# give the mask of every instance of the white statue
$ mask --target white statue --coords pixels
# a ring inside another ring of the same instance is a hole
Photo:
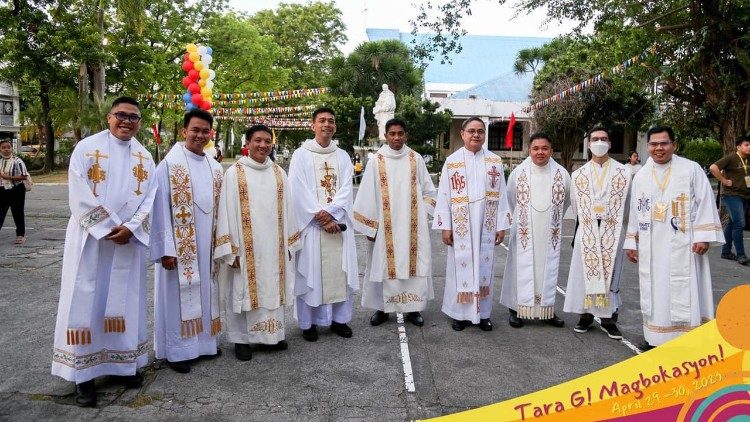
[[[396,107],[395,95],[389,90],[388,84],[382,84],[382,91],[372,110],[378,124],[379,138],[381,141],[385,141],[385,125],[387,121],[393,118]]]

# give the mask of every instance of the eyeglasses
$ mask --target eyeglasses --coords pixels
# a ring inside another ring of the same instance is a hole
[[[471,136],[478,135],[482,136],[485,135],[486,131],[483,129],[469,129],[464,131],[470,135]]]
[[[600,141],[609,142],[609,138],[607,137],[594,137],[590,139],[590,142],[596,142]]]
[[[198,134],[206,135],[206,136],[210,134],[210,129],[204,129],[202,130],[197,128],[193,128],[188,131],[189,133],[196,135],[200,135]]]
[[[669,146],[669,145],[673,143],[670,141],[665,141],[661,142],[648,142],[647,144],[649,148],[656,148],[660,147],[665,148]]]
[[[141,120],[141,116],[136,114],[130,114],[122,112],[117,112],[115,113],[111,113],[117,120],[121,122],[128,121],[132,123],[137,123]]]

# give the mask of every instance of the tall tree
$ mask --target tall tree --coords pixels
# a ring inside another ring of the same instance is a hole
[[[292,88],[309,88],[322,86],[330,69],[330,59],[341,54],[338,46],[346,42],[347,38],[345,34],[346,27],[342,19],[342,14],[333,1],[324,2],[317,1],[304,4],[292,4],[282,3],[277,9],[259,11],[250,20],[265,35],[271,35],[282,50],[277,62],[280,67],[291,69],[291,78]]]

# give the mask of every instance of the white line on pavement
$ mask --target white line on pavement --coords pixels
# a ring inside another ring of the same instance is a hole
[[[415,386],[408,345],[408,340],[404,324],[404,318],[402,313],[396,313],[397,320],[402,363],[403,363],[403,368],[405,385],[407,392],[415,393]]]
[[[630,349],[633,352],[637,354],[641,354],[643,352],[635,346],[623,336],[620,340],[620,342]],[[561,287],[557,286],[557,290],[561,295],[565,296],[566,292]],[[596,323],[600,325],[601,328],[601,321],[599,317],[594,317]],[[604,330],[603,327],[602,330]]]

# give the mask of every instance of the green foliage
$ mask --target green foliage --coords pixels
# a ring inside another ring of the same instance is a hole
[[[388,84],[390,90],[397,96],[419,96],[422,92],[422,71],[415,66],[408,48],[402,42],[395,40],[386,40],[381,41],[361,43],[348,57],[339,56],[332,60],[332,70],[327,83],[335,95],[353,95],[359,97],[370,97],[377,98],[382,89],[382,84]]]
[[[440,135],[445,133],[449,130],[452,114],[450,111],[435,112],[439,108],[439,104],[413,97],[401,97],[397,104],[397,108],[395,116],[405,121],[408,126],[408,146],[423,155],[431,155],[435,160],[437,151],[436,144],[436,140]]]
[[[712,164],[718,160],[721,159],[724,154],[721,144],[716,139],[708,138],[697,138],[685,142],[684,145],[680,147],[678,152],[685,157],[698,163],[704,168],[708,168]],[[678,144],[683,142],[678,142]]]
[[[293,88],[310,88],[324,85],[326,76],[330,69],[329,60],[341,53],[337,46],[347,41],[345,33],[346,27],[341,18],[342,14],[333,1],[323,2],[315,1],[305,4],[293,4],[283,3],[275,10],[263,10],[251,17],[250,22],[256,26],[261,34],[271,36],[282,49],[276,61],[277,66],[291,70],[290,80]]]

